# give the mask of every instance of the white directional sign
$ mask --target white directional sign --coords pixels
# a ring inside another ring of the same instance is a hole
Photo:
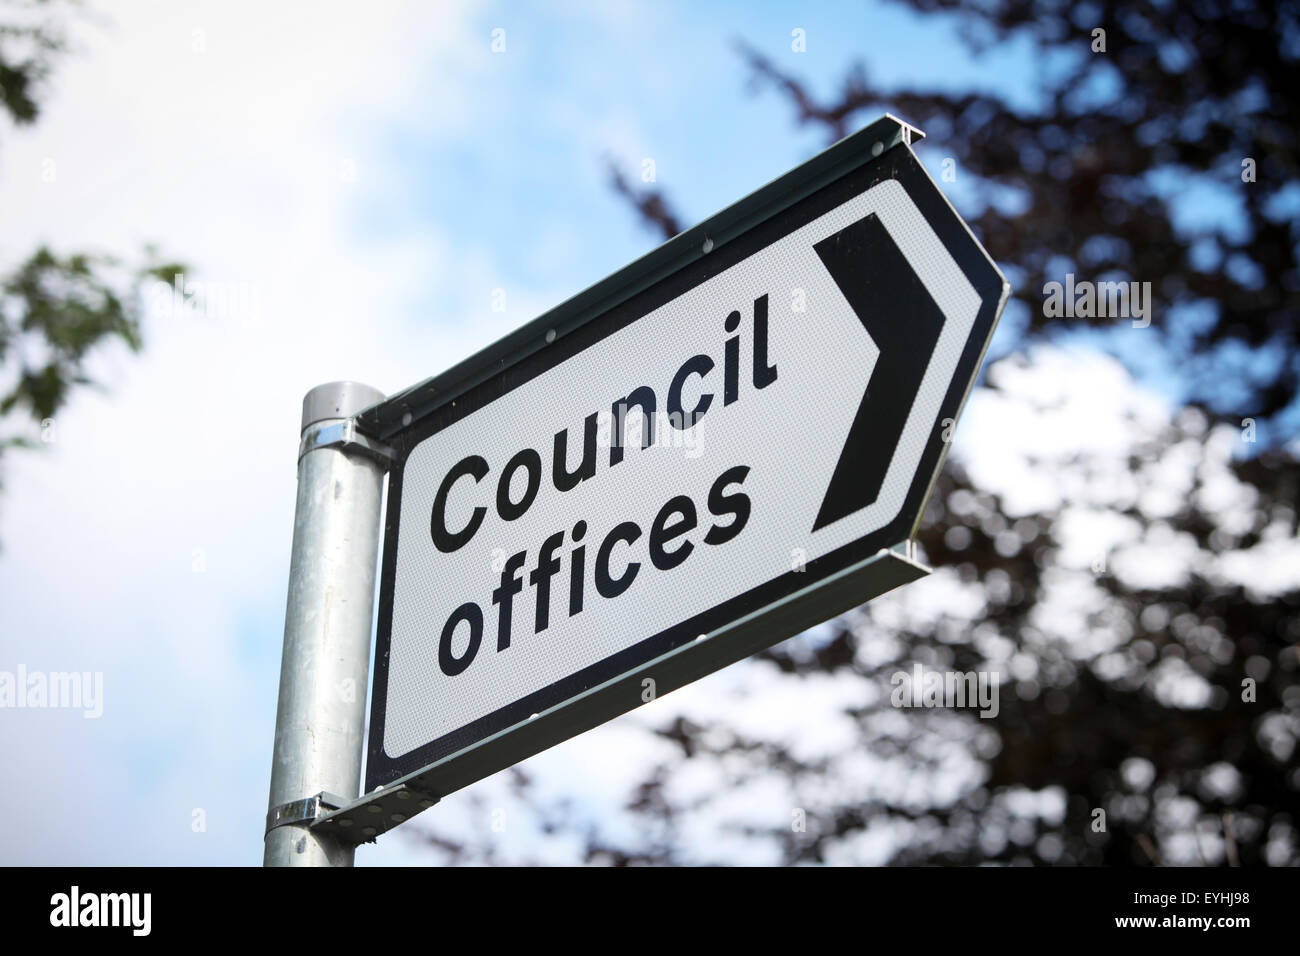
[[[389,487],[366,789],[407,777],[438,796],[925,573],[906,550],[1006,295],[1006,282],[910,152],[911,128],[887,117],[443,376],[396,396],[362,416],[361,426],[397,450]]]

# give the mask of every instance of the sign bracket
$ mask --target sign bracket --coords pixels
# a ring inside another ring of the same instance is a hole
[[[310,797],[283,803],[271,808],[267,813],[265,835],[278,827],[308,823],[316,819],[322,810],[334,810],[348,802],[343,798],[322,791]]]
[[[396,451],[382,442],[366,434],[358,428],[358,421],[356,417],[315,423],[304,429],[299,448],[299,462],[308,453],[317,449],[334,448],[368,457],[386,468],[396,459]]]
[[[315,814],[306,821],[313,832],[327,834],[340,841],[354,844],[373,843],[378,836],[439,802],[438,796],[420,788],[415,781],[399,781],[387,786],[379,788],[345,805],[334,807],[320,806]]]

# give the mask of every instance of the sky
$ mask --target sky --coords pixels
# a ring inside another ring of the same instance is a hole
[[[609,186],[608,161],[638,181],[647,159],[684,220],[698,222],[825,147],[819,132],[795,129],[788,106],[769,90],[753,93],[733,44],[740,38],[829,94],[853,59],[869,51],[871,76],[886,86],[990,86],[1025,104],[1037,64],[1021,49],[973,60],[949,20],[924,22],[896,6],[769,4],[620,3],[498,4],[166,2],[94,4],[74,21],[75,52],[58,65],[36,127],[0,133],[0,264],[9,269],[39,244],[132,257],[148,242],[189,265],[189,277],[213,292],[202,310],[178,309],[166,294],[151,300],[142,354],[109,347],[93,359],[101,389],[82,389],[59,416],[39,452],[7,455],[0,524],[0,668],[103,673],[102,716],[57,709],[0,712],[0,863],[257,864],[261,859],[289,558],[301,396],[315,384],[351,378],[392,393],[439,372],[654,247],[657,241]],[[763,679],[742,665],[527,762],[542,790],[615,829],[627,786],[661,746],[640,728],[673,707],[702,706],[724,687],[759,694]],[[1077,397],[1107,375],[1115,394],[1167,417],[1167,403],[1135,388],[1114,362],[1095,356],[1025,385],[1029,394],[1074,383]],[[953,452],[994,473],[1001,412],[977,395]],[[501,775],[430,810],[450,828],[481,826],[481,808],[510,798]],[[409,825],[357,853],[360,865],[430,862]],[[521,831],[497,833],[556,863],[573,860],[573,838]],[[835,741],[834,720],[792,727],[818,748]],[[872,860],[893,838],[875,833],[844,859]],[[1052,427],[1027,412],[1020,437]],[[930,144],[921,157],[936,171],[942,144]],[[1016,488],[1028,498],[1046,492],[1029,477]],[[791,50],[792,30],[804,30],[806,53]]]

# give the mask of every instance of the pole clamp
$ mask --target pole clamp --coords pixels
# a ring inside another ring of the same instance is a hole
[[[391,465],[396,457],[395,451],[390,447],[368,436],[359,430],[355,418],[325,420],[311,424],[303,431],[298,458],[299,462],[307,453],[321,448],[336,447],[348,452],[358,453],[373,459],[386,466]]]
[[[270,809],[267,814],[265,836],[280,826],[305,824],[310,825],[320,815],[337,809],[346,805],[348,801],[329,793],[323,791],[309,797],[284,803]]]
[[[381,787],[337,809],[322,810],[309,825],[312,832],[327,833],[344,842],[355,844],[375,842],[378,836],[439,802],[439,796],[421,788],[415,779],[397,782]]]

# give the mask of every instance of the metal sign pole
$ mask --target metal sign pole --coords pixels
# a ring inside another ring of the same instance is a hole
[[[388,459],[387,450],[356,431],[354,415],[385,398],[378,390],[349,381],[317,386],[304,396],[296,508],[264,857],[264,866],[351,866],[355,847],[326,832],[313,832],[308,826],[322,810],[356,798],[360,780],[382,482]]]

